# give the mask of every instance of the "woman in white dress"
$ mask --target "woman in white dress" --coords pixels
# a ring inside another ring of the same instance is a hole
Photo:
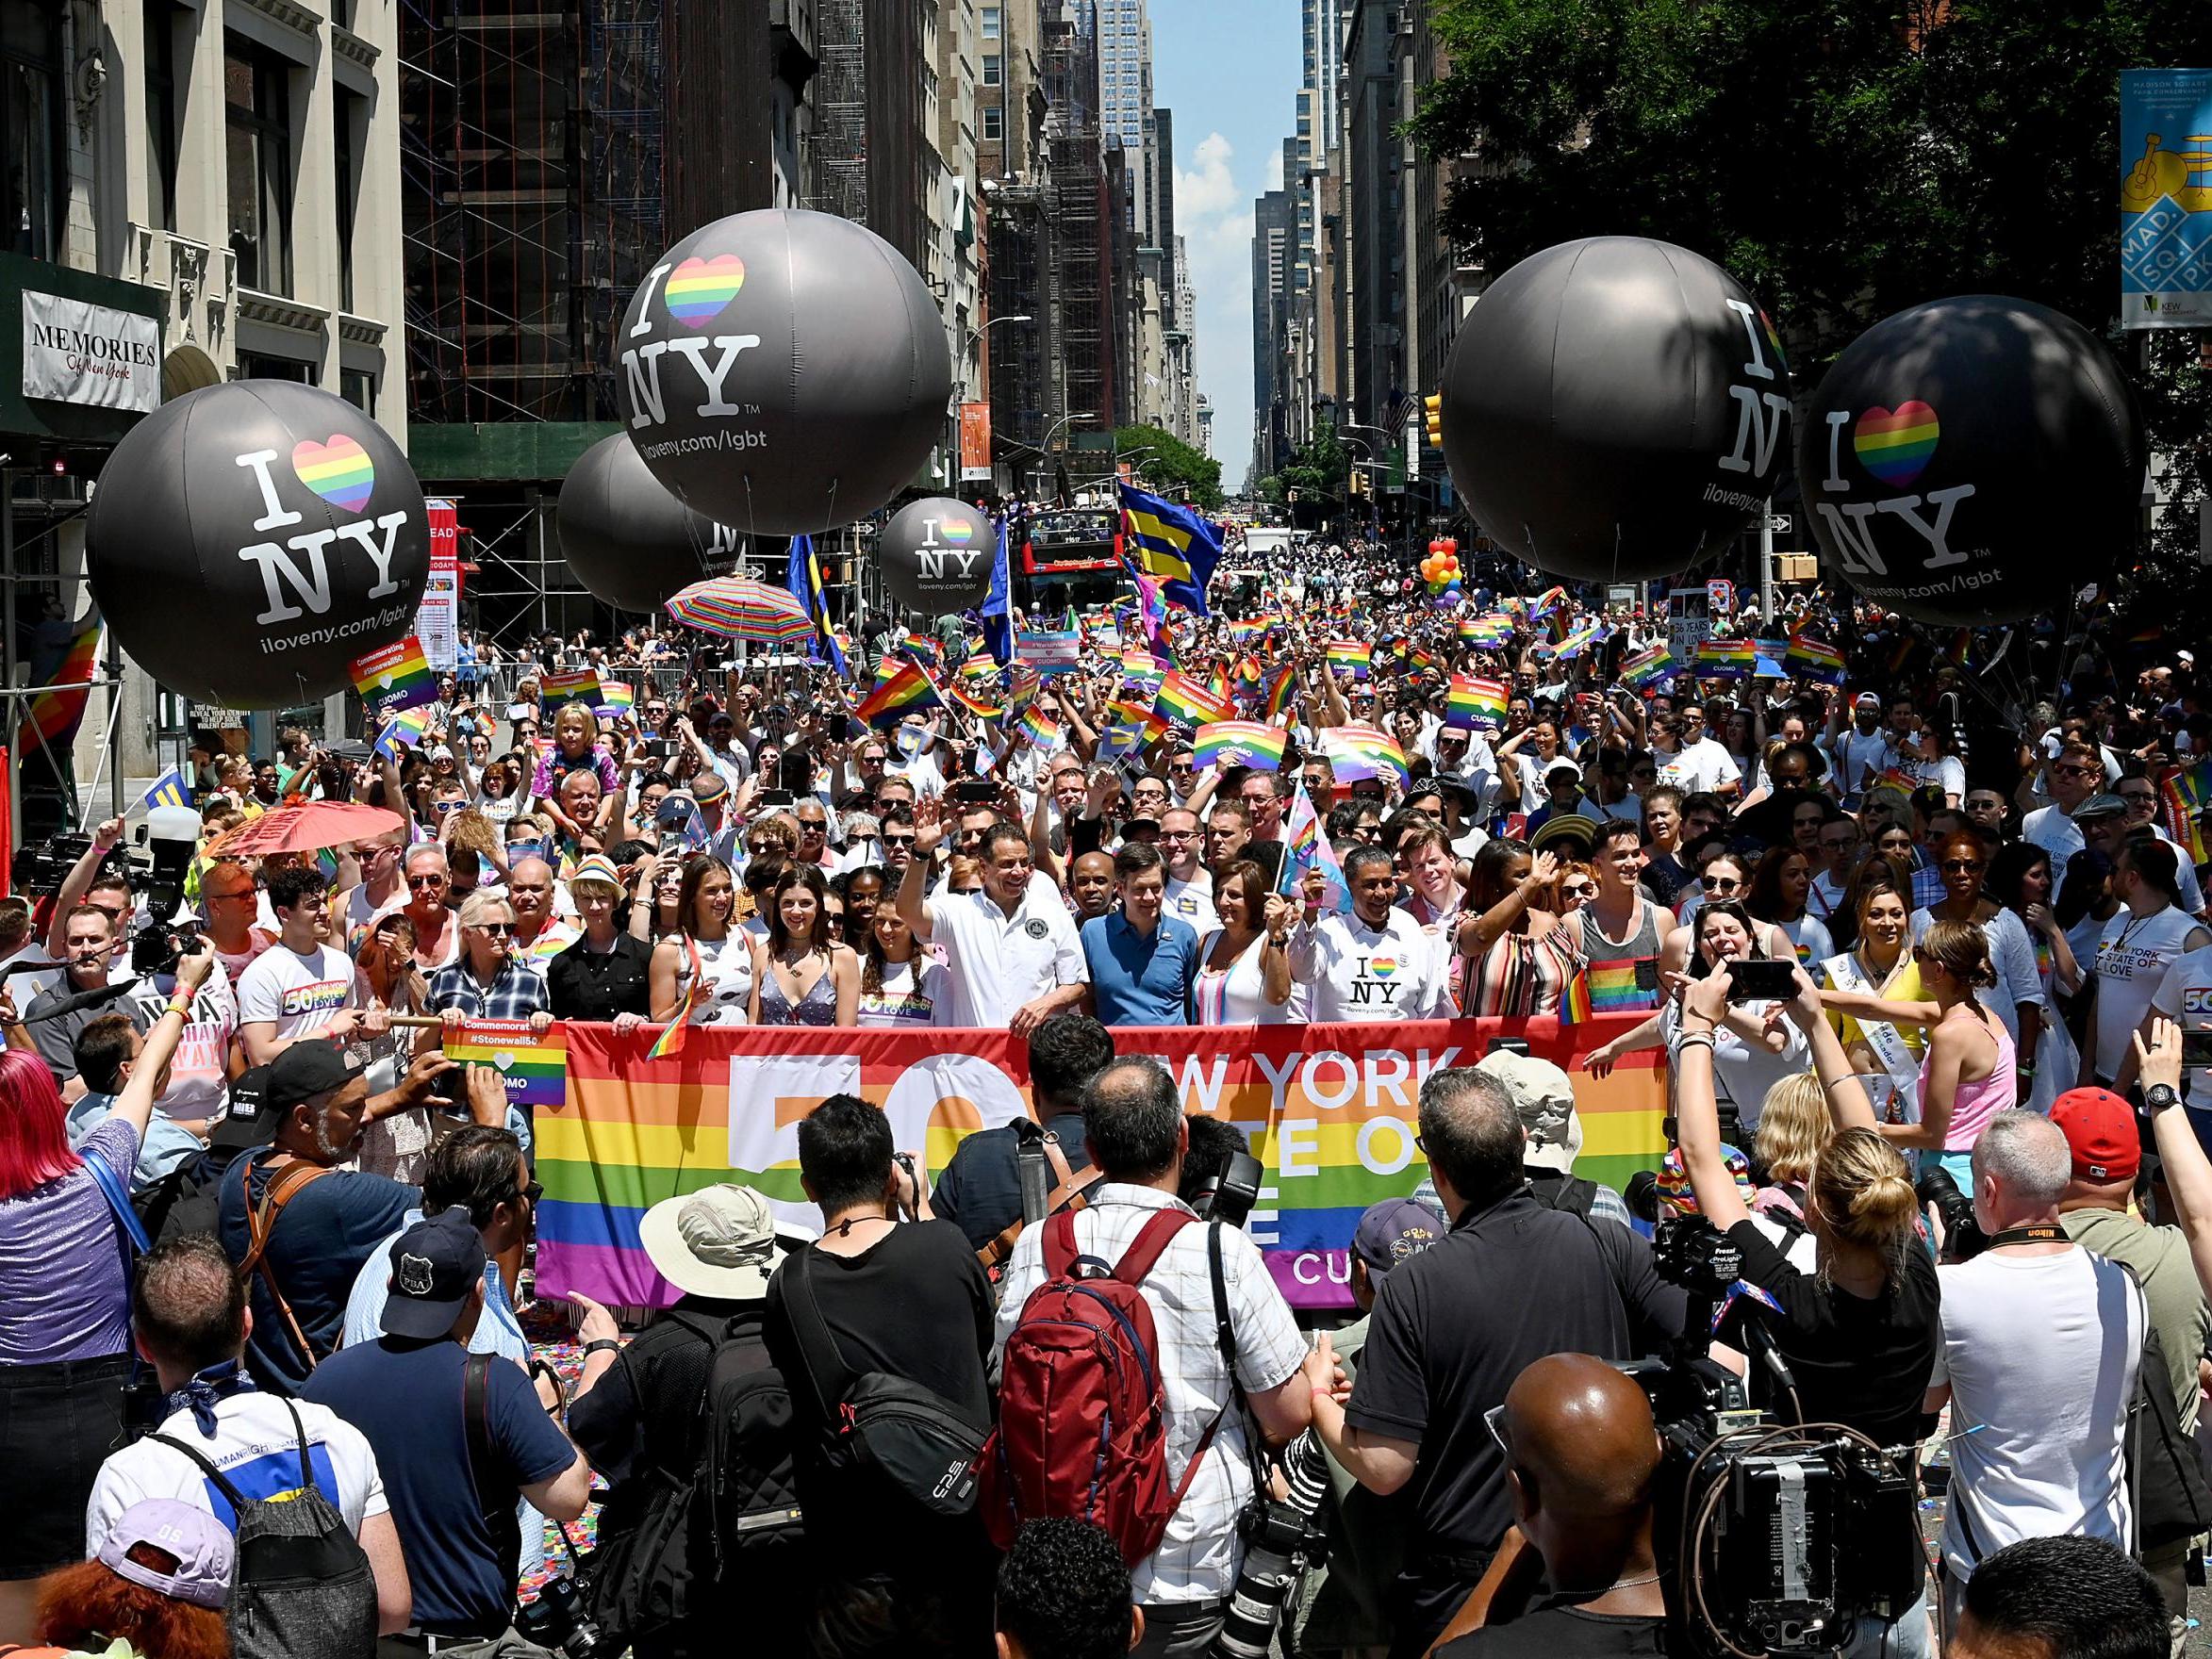
[[[1216,872],[1213,900],[1221,925],[1199,943],[1199,968],[1194,981],[1192,1024],[1201,1026],[1246,1026],[1289,1023],[1292,983],[1286,946],[1293,913],[1288,900],[1271,892],[1258,864],[1240,860]]]
[[[686,864],[677,907],[682,928],[656,944],[648,972],[652,1020],[663,1025],[686,1010],[688,1025],[746,1025],[754,975],[754,953],[751,938],[732,927],[735,886],[731,867],[719,858],[701,855]]]

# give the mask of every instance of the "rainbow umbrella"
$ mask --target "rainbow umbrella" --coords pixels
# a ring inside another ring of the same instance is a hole
[[[743,577],[721,577],[702,581],[685,587],[665,603],[667,613],[684,625],[728,638],[778,644],[805,639],[815,632],[815,625],[799,598],[786,590]]]

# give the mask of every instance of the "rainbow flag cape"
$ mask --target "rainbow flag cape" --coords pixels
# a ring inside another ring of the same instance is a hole
[[[907,661],[895,665],[890,675],[878,682],[853,710],[853,717],[871,727],[887,728],[900,724],[906,713],[942,706],[942,699],[926,668]]]
[[[1702,679],[1747,679],[1753,676],[1756,665],[1756,649],[1750,640],[1714,637],[1702,642],[1698,649],[1697,672]]]
[[[2192,864],[2212,862],[2212,835],[2206,834],[2202,816],[2212,801],[2212,760],[2174,772],[2161,786],[2169,833]]]
[[[1843,684],[1845,677],[1845,662],[1841,652],[1833,646],[1800,630],[1790,636],[1786,655],[1787,662],[1802,678],[1814,682],[1834,685]]]
[[[1320,747],[1330,762],[1335,777],[1341,780],[1355,780],[1370,778],[1395,779],[1402,789],[1411,782],[1410,767],[1403,750],[1395,739],[1374,727],[1355,723],[1323,730],[1320,733]]]
[[[1344,640],[1329,641],[1325,648],[1325,658],[1329,670],[1333,674],[1349,674],[1354,680],[1365,680],[1370,677],[1373,648],[1365,642]]]
[[[1288,734],[1280,728],[1251,721],[1230,720],[1211,723],[1197,728],[1194,743],[1194,757],[1197,769],[1244,765],[1273,771],[1280,768]]]
[[[1506,682],[1461,675],[1453,675],[1447,694],[1445,724],[1481,731],[1494,731],[1502,729],[1509,702],[1509,689]]]
[[[482,1064],[494,1066],[503,1082],[509,1104],[530,1110],[553,1110],[565,1106],[567,1038],[557,1022],[542,1038],[532,1033],[528,1020],[479,1019],[465,1022],[458,1038],[447,1036],[442,1046],[447,1058],[464,1065]]]
[[[89,702],[90,690],[103,649],[104,626],[95,616],[58,657],[34,657],[30,683],[56,686],[30,699],[17,730],[15,742],[17,757],[33,752],[43,743],[58,753],[73,742]]]
[[[437,681],[419,637],[411,632],[404,639],[357,658],[348,671],[365,705],[373,716],[388,718],[402,710],[435,703],[437,693]]]
[[[1209,688],[1197,684],[1179,673],[1170,671],[1163,677],[1155,698],[1154,710],[1168,722],[1196,728],[1234,718],[1234,709],[1225,694],[1217,696]]]
[[[1667,643],[1663,640],[1655,642],[1623,661],[1620,667],[1620,681],[1633,690],[1646,693],[1672,675],[1674,664]]]
[[[1062,728],[1059,722],[1044,710],[1033,704],[1024,710],[1015,724],[1036,747],[1048,752],[1058,747],[1062,740]]]

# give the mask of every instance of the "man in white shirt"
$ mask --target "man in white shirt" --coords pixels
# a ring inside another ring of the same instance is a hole
[[[2073,822],[2076,810],[2100,795],[2104,777],[2103,764],[2095,748],[2086,743],[2067,742],[2046,765],[2045,774],[2052,804],[2027,813],[2021,823],[2021,838],[2051,854],[2055,874],[2062,873],[2065,862],[2086,846],[2082,829]]]
[[[1861,692],[1853,703],[1853,722],[1850,728],[1831,731],[1821,743],[1830,755],[1833,775],[1846,806],[1855,806],[1869,774],[1879,776],[1882,756],[1890,742],[1889,733],[1881,728],[1882,705],[1880,697],[1873,692]]]
[[[325,1407],[257,1391],[241,1360],[250,1318],[243,1288],[223,1249],[211,1235],[196,1234],[163,1242],[140,1261],[133,1295],[133,1339],[166,1393],[164,1419],[155,1437],[140,1439],[108,1455],[96,1477],[86,1511],[86,1551],[94,1556],[124,1512],[143,1498],[168,1498],[206,1510],[236,1528],[232,1505],[194,1456],[162,1441],[173,1440],[213,1466],[244,1499],[270,1499],[299,1490],[302,1443],[319,1492],[341,1516],[368,1556],[375,1579],[380,1630],[387,1634],[408,1626],[411,1603],[402,1549],[371,1449],[363,1435]]]
[[[1002,822],[993,825],[982,840],[982,891],[967,894],[928,895],[929,870],[946,830],[944,803],[927,797],[915,807],[915,852],[898,889],[896,907],[921,943],[942,948],[948,972],[946,1025],[1009,1030],[1024,1038],[1051,1014],[1080,1004],[1088,976],[1079,937],[1055,884],[1033,874],[1030,842],[1018,828]]]
[[[1343,865],[1353,906],[1349,914],[1320,916],[1325,883],[1318,869],[1306,876],[1304,916],[1293,932],[1288,957],[1294,980],[1309,988],[1309,1020],[1317,1023],[1446,1018],[1451,1011],[1448,980],[1448,934],[1431,940],[1411,913],[1394,904],[1399,887],[1391,853],[1364,844],[1348,852]]]
[[[279,943],[260,955],[239,977],[237,989],[239,1031],[250,1065],[264,1065],[303,1036],[326,1036],[341,1043],[351,1040],[358,1025],[374,1034],[383,1028],[383,1015],[359,1013],[363,1002],[355,964],[345,952],[322,942],[328,897],[320,870],[296,864],[278,871],[269,881],[269,895],[281,928]]]
[[[2142,1296],[2121,1267],[2075,1246],[2062,1228],[2059,1207],[2072,1175],[2072,1158],[2062,1130],[2040,1114],[2007,1109],[1993,1115],[1973,1150],[1975,1216],[1992,1245],[1971,1261],[1940,1267],[1940,1335],[1925,1408],[1931,1414],[1949,1404],[1954,1423],[1973,1426],[1951,1437],[1952,1487],[1941,1540],[1947,1576],[1945,1629],[1956,1629],[1958,1601],[1981,1558],[2024,1537],[2069,1534],[2101,1538],[2126,1552],[2134,1537],[2125,1461],[2127,1430],[2147,1316]]]
[[[1674,753],[1657,752],[1659,781],[1682,790],[1685,795],[1706,793],[1727,797],[1742,792],[1742,774],[1733,758],[1725,747],[1707,734],[1704,711],[1692,703],[1676,715],[1680,746]]]
[[[1213,904],[1213,879],[1201,861],[1205,832],[1196,813],[1185,807],[1171,807],[1160,819],[1160,846],[1167,865],[1162,914],[1180,920],[1194,928],[1201,942],[1220,925]]]

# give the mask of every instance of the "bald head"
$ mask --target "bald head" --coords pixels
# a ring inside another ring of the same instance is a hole
[[[1660,1454],[1654,1421],[1642,1389],[1625,1373],[1602,1360],[1585,1355],[1564,1354],[1539,1359],[1525,1369],[1507,1394],[1503,1434],[1523,1489],[1523,1501],[1555,1526],[1622,1518],[1647,1506]]]

